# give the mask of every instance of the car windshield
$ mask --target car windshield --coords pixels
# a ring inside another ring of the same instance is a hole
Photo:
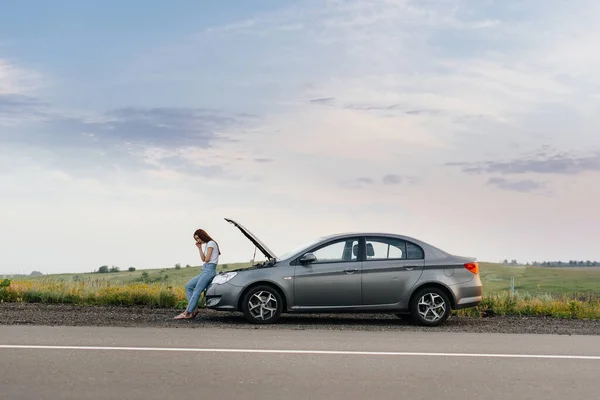
[[[299,246],[298,246],[292,250],[285,253],[281,255],[278,259],[283,260],[284,260],[291,257],[305,249],[306,249],[316,244],[322,240],[324,238],[318,238]]]

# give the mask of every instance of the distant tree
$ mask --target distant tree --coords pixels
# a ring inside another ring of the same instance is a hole
[[[110,269],[110,271],[111,273],[120,272],[120,268],[116,266],[112,266]]]
[[[535,261],[531,264],[546,267],[577,267],[577,266],[581,267],[583,266],[592,267],[600,265],[600,262],[596,261],[586,260],[576,260],[562,261],[545,261],[541,262]]]
[[[175,265],[175,269],[177,270],[181,269],[181,265],[178,263],[176,264]]]
[[[149,277],[149,276],[148,272],[145,271],[141,273],[143,274],[141,275],[142,279],[148,279]]]
[[[30,276],[42,276],[43,274],[41,272],[37,271],[32,271],[30,274]]]
[[[98,273],[108,273],[109,271],[109,267],[105,265],[101,266],[98,270]]]
[[[190,268],[191,267],[188,263],[185,267],[186,268]]]
[[[136,269],[135,267],[129,267],[128,270],[129,272],[133,272],[137,270]]]
[[[503,262],[503,264],[506,264],[504,265],[508,264],[508,260],[506,258]]]

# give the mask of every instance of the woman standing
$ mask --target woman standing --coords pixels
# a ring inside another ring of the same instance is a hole
[[[199,313],[197,306],[202,291],[207,288],[216,274],[216,269],[221,252],[218,245],[207,232],[202,229],[198,229],[194,233],[195,244],[199,250],[200,257],[203,262],[202,272],[190,280],[185,286],[186,294],[188,305],[185,311],[173,319],[191,319],[196,317]],[[205,250],[201,247],[205,243]]]

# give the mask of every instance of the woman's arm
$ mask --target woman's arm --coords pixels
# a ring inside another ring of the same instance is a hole
[[[206,255],[204,253],[202,249],[202,245],[198,246],[200,254],[201,260],[205,263],[208,259],[209,261],[212,254],[214,248],[207,246],[207,250]]]
[[[203,260],[205,262],[209,261],[211,257],[213,249],[212,247],[207,247],[207,251],[205,256]]]

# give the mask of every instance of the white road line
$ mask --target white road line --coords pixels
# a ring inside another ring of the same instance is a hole
[[[0,349],[22,349],[45,350],[74,350],[117,351],[164,352],[214,353],[247,353],[270,354],[297,354],[320,355],[350,355],[373,356],[396,356],[451,357],[495,358],[551,359],[590,360],[596,360],[600,361],[600,356],[571,355],[515,354],[473,353],[396,352],[374,351],[348,351],[326,350],[297,350],[275,349],[246,349],[196,348],[125,347],[97,346],[25,345],[0,345]]]

